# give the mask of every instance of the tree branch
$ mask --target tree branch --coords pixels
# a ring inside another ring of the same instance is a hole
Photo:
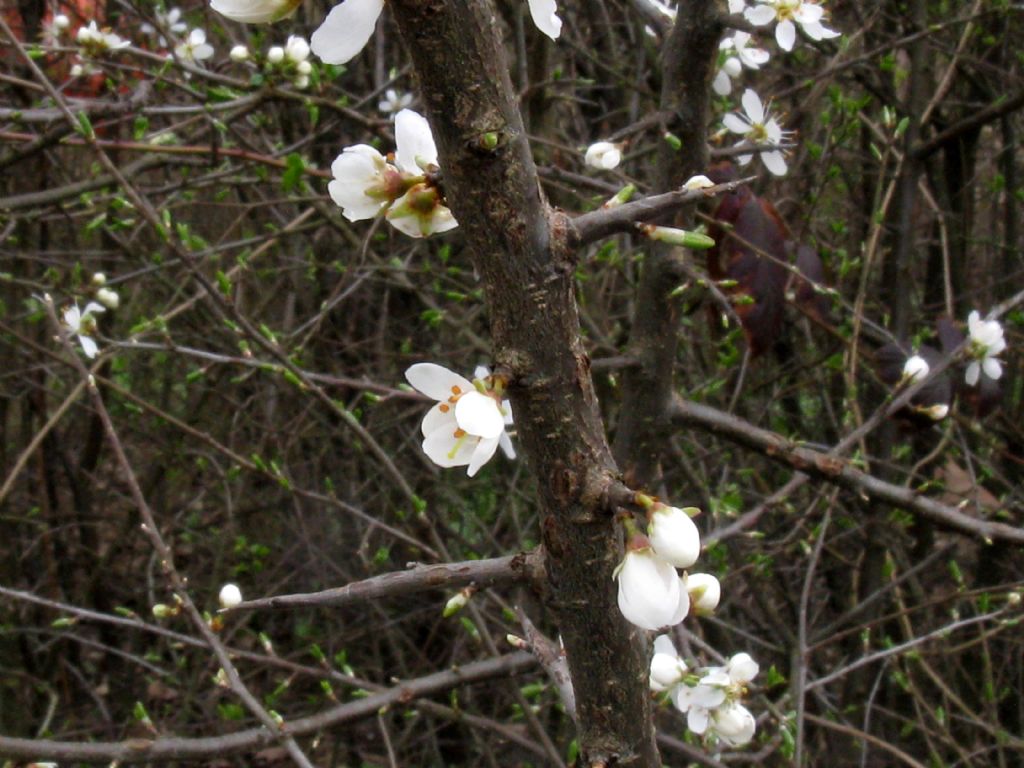
[[[337,607],[395,595],[404,596],[437,589],[456,589],[471,585],[481,588],[506,585],[521,582],[540,583],[544,577],[543,554],[539,549],[529,552],[498,558],[433,565],[415,565],[406,571],[387,573],[339,587],[312,593],[282,595],[246,601],[233,608],[231,612],[262,609],[289,609],[311,607]]]
[[[97,742],[85,743],[0,737],[0,754],[10,758],[101,762],[118,761],[123,763],[162,762],[174,760],[195,760],[254,751],[284,738],[293,738],[364,718],[375,716],[380,709],[476,682],[520,673],[535,666],[536,661],[530,653],[521,651],[439,672],[397,685],[381,693],[339,705],[316,715],[290,720],[277,732],[264,728],[254,728],[221,736],[194,738],[163,737],[154,740],[132,739],[119,742]]]
[[[614,207],[600,209],[580,215],[570,220],[570,241],[576,246],[585,245],[617,232],[634,232],[636,223],[658,218],[674,212],[686,205],[733,191],[741,185],[749,183],[758,177],[754,176],[702,189],[694,190],[680,189],[640,199]]]
[[[912,489],[886,482],[855,468],[845,459],[803,447],[776,433],[756,427],[741,419],[713,408],[677,398],[673,410],[673,419],[678,423],[696,426],[758,451],[774,461],[791,467],[811,477],[822,479],[871,498],[897,506],[925,518],[946,529],[980,538],[988,542],[998,540],[1024,545],[1024,529],[1001,523],[977,519],[954,508],[918,494]]]

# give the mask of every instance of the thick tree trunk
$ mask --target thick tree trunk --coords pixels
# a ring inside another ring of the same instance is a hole
[[[512,89],[492,4],[473,0],[399,0],[389,4],[413,61],[438,148],[448,200],[487,292],[497,365],[511,376],[510,394],[522,448],[538,479],[550,599],[567,653],[575,694],[583,765],[658,766],[647,684],[647,650],[643,635],[624,620],[618,610],[612,572],[622,556],[620,534],[602,494],[617,473],[604,434],[586,356],[581,346],[573,275],[575,258],[564,239],[564,226],[544,201]]]

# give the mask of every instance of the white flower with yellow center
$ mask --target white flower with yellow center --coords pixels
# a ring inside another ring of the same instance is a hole
[[[796,39],[796,24],[799,24],[804,33],[813,40],[817,41],[837,37],[840,33],[826,27],[821,23],[825,13],[824,8],[816,3],[802,0],[758,0],[758,4],[743,11],[744,15],[749,22],[757,26],[765,26],[776,20],[775,36],[779,46],[786,51],[791,51]]]
[[[781,146],[786,134],[777,121],[765,108],[756,92],[751,89],[746,89],[741,98],[744,114],[728,113],[723,118],[723,123],[728,130],[744,137],[745,141],[755,145]],[[766,168],[775,175],[784,176],[788,169],[781,148],[777,149],[760,150],[759,155]],[[752,158],[752,154],[744,154],[736,157],[740,165],[746,165]],[[740,141],[736,146],[741,146],[744,142]]]
[[[98,352],[98,346],[92,336],[96,331],[96,324],[95,315],[106,311],[103,306],[95,302],[89,302],[83,311],[75,304],[65,309],[62,316],[63,324],[70,336],[77,336],[80,345],[85,356],[90,359],[95,358]]]
[[[471,478],[492,457],[499,446],[509,458],[515,458],[515,453],[505,429],[512,421],[511,407],[493,390],[487,389],[484,379],[488,376],[486,369],[477,369],[478,378],[472,382],[448,369],[432,363],[418,363],[410,367],[405,374],[407,380],[416,390],[437,401],[424,417],[421,428],[424,439],[422,449],[432,461],[442,467],[468,466],[467,473]]]

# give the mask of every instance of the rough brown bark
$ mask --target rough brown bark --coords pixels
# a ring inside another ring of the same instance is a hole
[[[688,256],[681,248],[650,247],[637,292],[635,316],[630,339],[630,353],[640,364],[622,373],[624,400],[645,405],[622,409],[615,438],[615,456],[631,485],[651,488],[658,481],[660,456],[670,424],[668,417],[674,388],[674,368],[678,343],[678,316],[680,299],[671,295],[683,278],[682,263]],[[677,152],[666,143],[661,144],[659,192],[676,189],[690,177],[708,170],[707,127],[709,120],[709,97],[712,68],[723,26],[711,0],[701,0],[681,6],[677,22],[664,45],[661,109],[672,117],[663,128],[679,137],[683,148]],[[693,224],[693,203],[676,212],[673,223],[684,228]]]
[[[550,600],[567,653],[576,699],[582,762],[588,765],[650,766],[659,765],[647,689],[647,656],[642,634],[624,620],[617,608],[613,571],[622,555],[620,535],[602,497],[616,470],[604,433],[589,372],[589,362],[581,346],[573,277],[574,257],[567,240],[565,223],[552,213],[543,198],[509,77],[492,4],[467,0],[400,0],[389,4],[417,72],[428,117],[437,142],[447,195],[488,298],[496,362],[511,378],[510,393],[522,448],[538,479]]]

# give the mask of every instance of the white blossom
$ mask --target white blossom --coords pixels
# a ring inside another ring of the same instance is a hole
[[[77,336],[80,345],[86,357],[92,360],[98,354],[98,346],[92,337],[96,329],[95,315],[106,311],[103,306],[94,302],[89,302],[83,311],[75,304],[65,309],[62,317],[63,323],[68,333],[72,336]]]
[[[644,629],[653,630],[677,624],[685,618],[689,609],[689,599],[673,566],[655,553],[651,547],[640,545],[628,549],[623,560],[613,574],[618,582],[618,606],[624,617],[633,624]]]
[[[142,33],[152,37],[156,37],[160,46],[167,46],[167,39],[164,34],[170,34],[175,36],[184,34],[187,30],[187,24],[181,19],[182,15],[180,8],[174,7],[165,13],[161,8],[154,9],[153,14],[156,22],[155,26],[148,23],[141,24],[139,29]]]
[[[81,47],[84,55],[97,56],[110,52],[122,49],[130,46],[130,42],[123,39],[113,32],[99,29],[94,19],[87,25],[79,28],[76,35],[76,40]]]
[[[756,70],[769,61],[770,55],[767,50],[755,47],[750,44],[752,39],[749,33],[742,31],[736,31],[732,36],[724,38],[719,45],[719,50],[729,54],[716,75],[712,84],[714,91],[720,95],[728,95],[732,89],[731,80],[737,78],[741,75],[743,68]]]
[[[360,53],[372,36],[384,6],[383,0],[344,0],[334,6],[324,21],[311,37],[312,50],[327,64],[344,64]],[[553,39],[560,35],[561,21],[558,16],[555,0],[528,0],[531,16],[535,24],[544,34]]]
[[[328,187],[333,200],[345,209],[345,216],[351,220],[370,218],[384,210],[387,221],[398,230],[412,237],[424,237],[459,226],[432,177],[438,170],[437,150],[427,120],[416,112],[406,109],[395,116],[396,150],[393,163],[388,161],[375,150],[365,145],[347,148],[333,163],[332,172],[335,178]]]
[[[744,114],[729,113],[724,116],[723,123],[729,131],[744,136],[745,140],[757,145],[780,146],[786,134],[775,118],[767,112],[758,95],[751,89],[746,89],[741,98]],[[766,168],[775,175],[785,175],[787,167],[781,148],[759,151],[760,157]],[[749,164],[752,154],[744,154],[736,158],[741,165]],[[742,141],[735,146],[741,146]]]
[[[611,170],[618,166],[622,158],[621,145],[606,141],[599,141],[589,146],[586,151],[584,161],[587,166],[600,170]]]
[[[968,354],[972,359],[966,370],[966,383],[973,387],[978,383],[981,373],[994,380],[998,380],[1002,375],[1002,363],[995,357],[1007,348],[1001,323],[995,320],[982,320],[978,311],[974,310],[968,316]]]
[[[796,24],[798,24],[806,35],[815,41],[837,37],[839,33],[826,27],[821,23],[825,13],[824,9],[816,3],[802,0],[757,0],[758,4],[743,10],[744,15],[748,21],[757,26],[764,26],[776,21],[775,35],[779,46],[786,51],[791,51],[796,39]]]
[[[199,61],[207,59],[214,55],[214,50],[212,46],[206,42],[206,34],[203,29],[197,28],[191,31],[187,39],[175,47],[175,56],[186,61]]]
[[[691,517],[691,512],[695,514],[700,512],[695,508],[682,509],[657,503],[649,512],[649,521],[647,535],[656,554],[676,568],[687,568],[695,563],[700,553],[700,538],[698,530]]]
[[[419,363],[410,367],[404,375],[413,387],[438,402],[426,413],[420,428],[424,438],[422,449],[432,461],[442,467],[467,466],[467,473],[471,478],[492,457],[499,446],[512,459],[515,455],[505,430],[512,422],[511,407],[493,391],[485,388],[482,380],[477,378],[478,386],[448,369],[432,363]]]
[[[297,8],[302,0],[211,0],[211,8],[224,16],[233,20],[246,23],[268,23],[280,20],[292,14]]]
[[[394,89],[387,89],[384,94],[384,98],[378,102],[378,107],[379,111],[386,114],[393,115],[410,106],[414,98],[413,94],[408,92],[400,93]]]

